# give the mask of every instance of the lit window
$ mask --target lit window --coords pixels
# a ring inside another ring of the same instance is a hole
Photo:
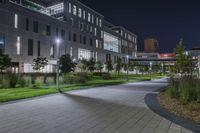
[[[104,33],[105,32],[101,31],[101,38],[104,38]]]
[[[19,15],[15,14],[14,26],[17,30],[18,26],[18,16]]]
[[[75,15],[76,17],[77,13],[77,8],[74,4],[73,9],[73,15]]]
[[[97,28],[94,28],[94,35],[97,36]]]
[[[17,36],[17,55],[20,55],[20,38],[21,37]]]
[[[54,58],[54,45],[51,45],[50,50],[50,57],[53,58]]]
[[[82,16],[82,10],[83,9],[79,8],[78,15],[81,19]]]
[[[72,11],[72,7],[70,2],[69,4],[69,13],[73,12]]]
[[[92,14],[88,13],[88,22],[91,22],[91,15]]]
[[[102,20],[100,18],[99,22],[99,26],[102,27]]]
[[[96,24],[98,27],[99,23],[99,20],[97,16],[96,20]]]
[[[86,14],[84,10],[83,12],[83,17],[84,21],[86,17]]]
[[[73,57],[73,47],[70,47],[70,56]]]
[[[92,15],[92,23],[94,23],[94,15]]]
[[[96,41],[96,48],[100,47],[99,46],[97,38]]]

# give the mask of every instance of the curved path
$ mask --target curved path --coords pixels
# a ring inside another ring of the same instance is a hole
[[[167,85],[167,83],[165,79],[145,82],[131,83],[127,84],[103,87],[100,87],[83,90],[72,91],[65,94],[58,94],[37,98],[21,101],[15,103],[0,105],[0,133],[140,133],[189,133],[190,131],[165,119],[154,113],[145,105],[144,100],[145,95],[149,93],[157,93],[156,90]]]

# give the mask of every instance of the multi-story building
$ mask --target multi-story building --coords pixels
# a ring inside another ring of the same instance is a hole
[[[78,62],[82,58],[88,59],[91,58],[105,62],[109,55],[115,64],[117,57],[124,57],[128,55],[130,58],[135,56],[135,53],[137,49],[137,36],[126,29],[109,24],[104,20],[104,16],[76,0],[0,0],[0,51],[9,55],[12,59],[13,64],[16,64],[15,69],[20,72],[33,72],[32,67],[32,60],[37,57],[47,57],[48,61],[48,64],[43,71],[46,72],[54,72],[57,61],[58,55],[62,55],[67,53],[70,54],[74,61]],[[55,43],[57,38],[60,38],[61,42],[59,46]]]
[[[157,39],[153,38],[148,38],[144,40],[144,52],[148,53],[152,53],[159,52],[159,43]]]

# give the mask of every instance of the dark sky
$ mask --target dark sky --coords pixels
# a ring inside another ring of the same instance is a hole
[[[194,47],[200,46],[200,0],[79,0],[83,3],[94,9],[103,15],[104,15],[105,19],[112,23],[116,25],[120,25],[124,27],[137,34],[139,38],[139,42],[138,45],[141,50],[143,46],[144,38],[149,37],[154,37],[158,39],[160,43],[160,48],[161,52],[172,52],[174,47],[175,47],[180,38],[183,38],[187,49]]]

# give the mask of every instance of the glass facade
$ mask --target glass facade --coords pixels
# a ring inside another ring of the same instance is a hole
[[[91,50],[83,49],[79,48],[78,51],[78,58],[81,59],[85,59],[89,60],[90,58],[94,58],[94,52],[90,51]]]
[[[120,45],[120,39],[117,37],[110,34],[106,32],[104,32],[104,49],[115,52],[119,53],[120,51],[120,47],[121,43]]]

